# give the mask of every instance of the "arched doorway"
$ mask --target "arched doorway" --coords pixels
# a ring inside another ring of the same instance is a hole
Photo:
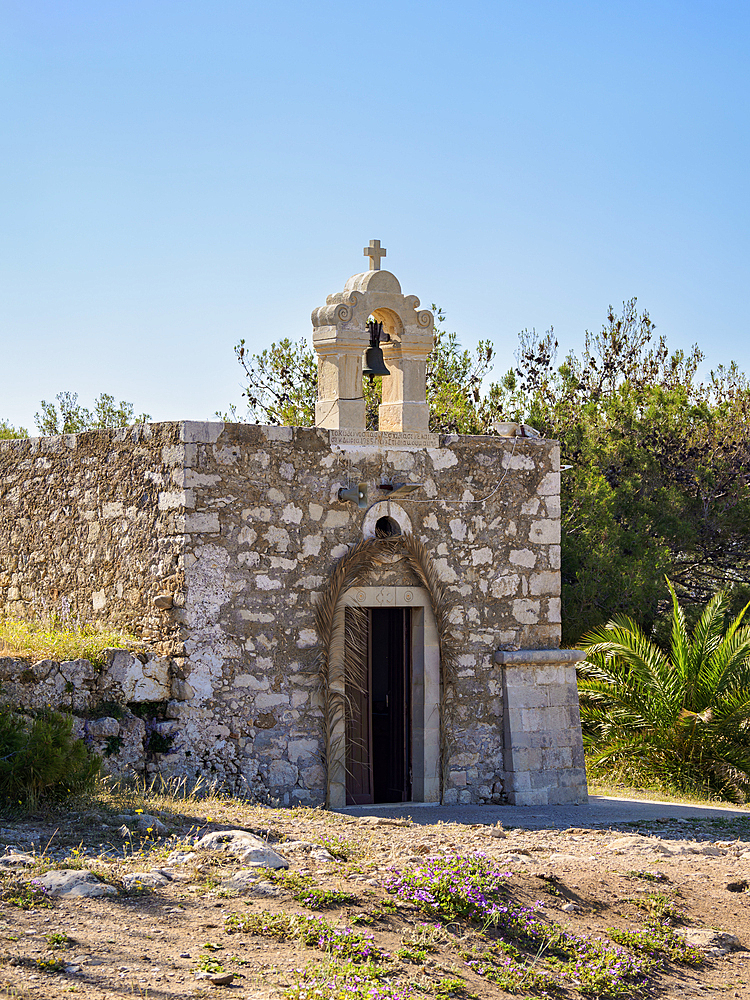
[[[336,616],[342,616],[350,653],[360,660],[355,682],[351,677],[346,683],[347,719],[337,723],[339,739],[333,739],[334,756],[329,763],[329,799],[331,806],[401,801],[439,802],[440,795],[440,655],[437,629],[427,590],[417,587],[353,587],[344,594]]]

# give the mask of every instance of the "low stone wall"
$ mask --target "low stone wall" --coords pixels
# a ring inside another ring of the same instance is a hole
[[[36,662],[15,658],[0,658],[0,698],[3,704],[30,710],[49,708],[73,715],[75,733],[103,758],[105,771],[117,777],[143,776],[149,778],[158,773],[169,773],[177,724],[165,716],[168,702],[185,694],[183,682],[173,676],[171,660],[148,654],[135,655],[124,649],[108,649],[104,655],[104,662],[100,667],[83,658],[69,661],[42,660]]]

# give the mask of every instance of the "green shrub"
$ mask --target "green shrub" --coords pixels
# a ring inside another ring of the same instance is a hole
[[[93,782],[101,766],[101,758],[91,753],[83,741],[74,737],[72,733],[73,718],[47,709],[30,716],[5,706],[0,711],[0,801],[33,809],[43,800],[59,800],[74,792],[82,791]]]

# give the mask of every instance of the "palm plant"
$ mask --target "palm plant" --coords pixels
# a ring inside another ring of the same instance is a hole
[[[621,615],[586,635],[581,643],[587,657],[579,666],[579,688],[584,745],[593,775],[617,772],[635,784],[647,782],[685,792],[702,792],[741,803],[750,797],[750,627],[741,624],[749,603],[724,629],[729,597],[721,591],[711,598],[692,631],[688,627],[672,584],[667,580],[672,599],[670,651],[666,652],[649,639],[632,619]]]

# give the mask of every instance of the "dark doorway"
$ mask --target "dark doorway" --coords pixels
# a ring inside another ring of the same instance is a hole
[[[347,676],[347,804],[410,801],[411,795],[411,608],[360,609],[347,609],[347,650],[353,667],[352,676]],[[361,640],[366,627],[366,643]]]

